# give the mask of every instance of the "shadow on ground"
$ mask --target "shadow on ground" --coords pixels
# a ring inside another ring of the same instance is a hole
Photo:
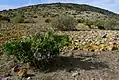
[[[103,69],[108,68],[108,65],[104,62],[99,61],[95,60],[95,56],[81,56],[77,58],[73,57],[66,57],[62,56],[58,58],[54,61],[48,66],[46,66],[48,67],[44,69],[46,70],[50,70],[47,72],[52,72],[58,70],[66,70],[68,72],[76,70],[78,68],[79,69],[88,70]]]

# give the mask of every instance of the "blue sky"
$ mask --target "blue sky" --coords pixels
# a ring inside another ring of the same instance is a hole
[[[31,4],[35,4],[48,3],[60,2],[67,3],[77,3],[81,4],[79,3],[84,4],[88,4],[102,8],[109,10],[114,12],[119,13],[119,0],[1,0],[0,3],[0,10],[6,9],[15,8],[23,6],[26,6]]]

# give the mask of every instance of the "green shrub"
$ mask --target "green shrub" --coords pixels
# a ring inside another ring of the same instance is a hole
[[[118,24],[116,20],[106,20],[104,26],[105,29],[110,30],[117,29],[114,27]]]
[[[88,25],[90,27],[92,27],[90,26],[94,24],[94,22],[93,21],[86,19],[85,21],[84,19],[84,24]]]
[[[12,22],[17,23],[23,23],[24,21],[24,17],[21,15],[17,15],[19,16],[14,16],[16,17],[12,18]]]
[[[119,23],[115,20],[114,19],[110,20],[99,20],[93,21],[86,19],[88,20],[82,19],[78,19],[78,21],[77,19],[78,23],[83,23],[87,25],[92,29],[91,25],[92,26],[93,25],[98,27],[98,29],[107,30],[118,30],[119,28],[118,27]]]
[[[77,19],[77,22],[80,23],[84,23],[86,21],[83,19]]]
[[[58,30],[67,31],[75,30],[76,28],[75,27],[77,23],[77,21],[72,17],[65,15],[63,15],[58,17],[52,22],[52,26]]]
[[[26,41],[27,42],[17,41],[10,41],[6,43],[5,43],[4,47],[4,51],[6,55],[14,55],[15,59],[20,61],[24,63],[28,62],[32,62],[31,61],[33,57],[31,50],[31,44],[30,43]]]
[[[98,29],[100,29],[104,30],[105,28],[104,27],[105,21],[103,20],[96,20],[94,23],[95,26],[98,26]]]
[[[61,35],[57,35],[50,32],[46,33],[45,35],[37,34],[37,35],[24,38],[22,40],[18,41],[9,41],[4,44],[3,49],[5,54],[9,56],[9,55],[13,55],[15,58],[16,59],[21,62],[25,63],[29,63],[36,64],[35,66],[37,67],[40,66],[38,65],[43,66],[51,60],[52,60],[57,57],[59,56],[61,48],[64,46],[66,46],[70,44],[70,42],[68,36]]]
[[[97,19],[94,23],[95,26],[104,26],[104,21],[98,20]]]
[[[9,17],[0,15],[0,21],[5,21],[10,22],[10,18]]]
[[[31,18],[26,18],[28,19],[24,19],[23,23],[35,23],[35,21]]]

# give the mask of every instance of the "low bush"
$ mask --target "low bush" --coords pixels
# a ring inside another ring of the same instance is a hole
[[[77,23],[77,21],[72,17],[66,15],[62,15],[58,17],[52,22],[52,26],[58,30],[65,31],[71,31],[77,29],[75,27]]]
[[[5,21],[10,22],[10,18],[9,17],[0,15],[0,21]]]
[[[12,18],[12,22],[17,23],[23,23],[24,21],[24,17],[21,15],[17,15],[19,16],[16,16]]]
[[[3,46],[4,53],[9,56],[12,55],[16,58],[15,59],[23,63],[31,63],[35,65],[35,66],[39,68],[39,64],[40,66],[40,67],[45,65],[46,64],[50,63],[50,60],[52,60],[59,56],[61,48],[63,48],[63,46],[66,46],[70,44],[70,42],[68,36],[62,35],[57,35],[50,32],[47,33],[43,35],[39,34],[37,34],[37,35],[24,38],[21,40],[14,41],[10,41],[6,42]]]
[[[35,23],[34,19],[30,18],[26,18],[28,19],[23,19],[25,20],[21,23]]]
[[[116,29],[115,26],[117,26],[119,23],[116,22],[118,21],[111,19],[113,20],[106,20],[104,26],[105,29],[108,30],[114,30],[119,29],[118,26]]]
[[[104,27],[105,21],[103,20],[96,20],[94,23],[95,26],[98,26],[98,29],[104,30],[105,28]]]
[[[94,24],[94,22],[93,21],[86,19],[85,21],[84,19],[84,24],[88,25],[90,27],[92,27],[90,26]]]
[[[98,27],[98,29],[105,30],[119,30],[119,26],[118,28],[119,23],[115,20],[114,19],[110,20],[97,20],[93,21],[86,19],[87,20],[83,19],[77,19],[78,23],[85,23],[83,24],[87,25],[92,29],[91,25],[92,26],[93,25]]]
[[[89,26],[91,29],[91,25],[95,24],[93,23],[95,22],[88,19],[77,19],[78,23],[84,23],[84,24]]]

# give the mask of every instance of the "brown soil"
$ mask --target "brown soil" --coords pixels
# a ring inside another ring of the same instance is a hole
[[[51,65],[53,66],[49,67],[48,66],[48,70],[45,70],[45,72],[37,70],[30,69],[28,70],[28,74],[31,75],[31,79],[29,80],[119,80],[119,51],[109,52],[93,53],[89,53],[78,51],[71,51],[66,53],[65,53],[59,58],[54,62],[56,63]],[[1,56],[0,61],[0,75],[4,75],[8,73],[10,73],[11,69],[15,64],[13,61],[3,56]],[[18,77],[13,76],[9,77],[13,80],[20,80],[16,78]],[[26,78],[25,78],[21,80],[26,80]]]

